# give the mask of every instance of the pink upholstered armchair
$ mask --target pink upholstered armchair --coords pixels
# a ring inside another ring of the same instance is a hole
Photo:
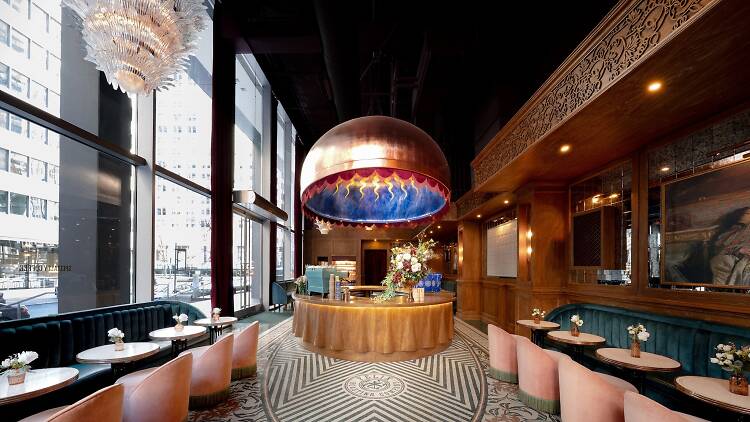
[[[494,325],[489,324],[488,328],[489,352],[489,376],[498,380],[511,383],[518,383],[518,370],[516,354],[516,337],[520,336],[513,335]]]
[[[539,411],[554,414],[559,413],[560,407],[560,391],[558,383],[558,361],[568,359],[566,355],[554,351],[542,349],[524,337],[516,336],[516,345],[518,372],[519,398],[527,405]]]
[[[559,366],[561,416],[562,422],[592,421],[603,422],[624,422],[624,396],[626,391],[637,392],[636,388],[630,383],[615,377],[594,372],[569,359],[560,359]]]
[[[232,361],[232,380],[241,379],[255,375],[257,370],[257,354],[259,330],[259,322],[255,321],[246,328],[235,334],[236,336],[234,343]]]
[[[124,390],[123,386],[117,384],[102,389],[90,395],[71,405],[47,410],[24,419],[20,422],[119,422],[122,420],[123,408],[123,394]]]
[[[182,352],[181,355],[192,354],[193,358],[190,388],[190,401],[189,405],[191,409],[196,408],[209,407],[226,400],[229,395],[232,371],[232,358],[234,339],[234,334],[230,333],[220,338],[214,345],[198,347]]]
[[[686,414],[673,411],[650,399],[642,395],[628,391],[624,397],[624,422],[650,422],[654,421],[665,422],[708,422],[706,420]]]
[[[123,416],[123,422],[181,422],[187,420],[188,414],[188,404],[190,392],[190,384],[193,358],[191,354],[175,358],[159,367],[146,369],[128,374],[120,378],[117,382],[125,387],[125,397]]]

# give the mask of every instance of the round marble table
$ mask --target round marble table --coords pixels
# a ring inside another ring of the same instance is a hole
[[[718,407],[724,409],[737,413],[741,415],[740,420],[744,420],[750,413],[750,396],[745,396],[731,393],[729,390],[729,381],[724,379],[696,376],[680,376],[675,379],[675,384],[677,389],[690,396],[702,401]]]
[[[380,302],[373,298],[353,297],[348,301],[294,294],[295,308],[293,323],[293,334],[300,339],[302,347],[315,353],[334,358],[354,361],[373,362],[400,361],[416,359],[434,354],[446,349],[451,343],[453,336],[453,319],[452,304],[455,299],[453,294],[443,293],[426,294],[423,301],[408,301],[404,295]]]
[[[564,331],[552,331],[547,333],[547,337],[556,342],[567,344],[573,346],[574,352],[574,359],[580,362],[580,359],[583,354],[583,348],[585,347],[598,346],[606,343],[606,339],[600,336],[588,333],[581,332],[579,336],[572,336],[569,331]]]
[[[215,321],[211,318],[205,318],[199,319],[194,321],[194,325],[207,327],[209,332],[210,338],[210,344],[214,344],[220,335],[223,334],[223,329],[226,327],[231,325],[239,319],[235,317],[231,317],[223,316],[225,317],[220,317],[218,321]]]
[[[629,370],[635,384],[639,391],[643,391],[644,376],[646,372],[671,372],[679,370],[681,366],[680,362],[664,356],[643,351],[638,359],[630,355],[630,349],[616,348],[600,348],[596,350],[596,357],[603,362],[622,368]]]
[[[114,344],[109,344],[88,349],[78,353],[76,356],[76,360],[81,363],[111,364],[113,378],[116,380],[127,372],[127,366],[131,363],[149,357],[159,352],[159,345],[149,342],[126,342],[122,351],[115,350]]]
[[[519,325],[526,327],[530,329],[532,334],[531,339],[533,343],[541,347],[542,347],[544,337],[547,331],[559,329],[560,325],[559,324],[551,321],[547,321],[541,320],[538,324],[531,320],[518,320],[515,322]]]
[[[206,328],[201,326],[191,325],[185,325],[182,331],[178,331],[173,327],[171,327],[155,330],[149,333],[149,337],[153,340],[159,341],[170,340],[172,344],[172,357],[177,357],[179,353],[187,348],[187,341],[205,334]]]
[[[79,372],[77,369],[68,367],[60,367],[58,368],[51,368],[33,369],[26,373],[25,383],[14,385],[9,385],[7,379],[7,375],[0,376],[0,405],[18,402],[37,397],[56,390],[71,384],[78,378]]]

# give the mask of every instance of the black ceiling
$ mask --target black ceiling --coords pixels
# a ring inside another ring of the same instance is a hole
[[[571,2],[539,1],[452,1],[332,1],[255,0],[228,2],[241,36],[247,42],[300,135],[303,144],[308,148],[326,131],[342,121],[363,115],[384,114],[410,121],[429,133],[441,146],[451,165],[454,200],[471,187],[469,163],[477,153],[587,35],[615,4],[616,0],[586,0]]]

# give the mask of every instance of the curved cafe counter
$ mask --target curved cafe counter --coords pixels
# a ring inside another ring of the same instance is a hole
[[[451,343],[453,336],[453,321],[452,304],[455,295],[447,293],[425,294],[424,301],[407,302],[405,296],[397,296],[390,300],[379,303],[370,298],[352,297],[347,301],[324,298],[318,296],[294,295],[295,307],[293,326],[293,334],[300,339],[303,347],[313,352],[339,359],[370,362],[399,361],[416,359],[434,354],[446,349]]]

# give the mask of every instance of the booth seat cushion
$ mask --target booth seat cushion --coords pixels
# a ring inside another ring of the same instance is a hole
[[[563,331],[570,328],[570,317],[574,314],[579,314],[584,321],[583,331],[603,336],[607,339],[607,347],[629,348],[630,342],[626,327],[636,323],[643,323],[651,334],[649,341],[643,342],[641,346],[643,351],[669,356],[682,364],[682,370],[686,373],[702,376],[719,377],[726,377],[727,373],[709,362],[709,357],[714,355],[714,348],[718,343],[734,342],[740,344],[750,344],[750,330],[743,328],[693,319],[675,317],[602,305],[579,303],[562,306],[549,312],[546,319],[560,324]]]

